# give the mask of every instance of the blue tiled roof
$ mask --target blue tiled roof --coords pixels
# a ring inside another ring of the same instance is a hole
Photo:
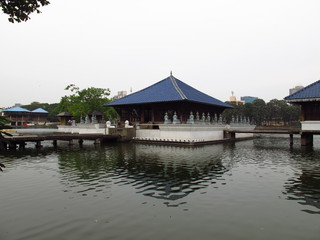
[[[28,110],[17,106],[15,107],[3,110],[3,112],[31,112]]]
[[[320,101],[320,80],[317,81],[311,84],[304,88],[303,88],[296,92],[284,98],[286,101],[291,102],[313,101]]]
[[[103,106],[117,106],[135,104],[154,103],[161,102],[184,101],[190,101],[194,102],[201,103],[223,107],[228,108],[233,108],[232,106],[221,101],[206,94],[201,92],[179,80],[171,75],[171,76],[148,87],[135,93],[131,94],[107,104]]]
[[[38,108],[34,110],[33,109],[32,113],[49,113],[47,111],[41,108]]]

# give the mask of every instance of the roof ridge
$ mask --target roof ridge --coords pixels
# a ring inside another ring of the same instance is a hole
[[[320,80],[316,80],[318,81],[312,83],[305,87],[301,89],[300,89],[294,93],[284,98],[285,99],[292,98],[293,96],[293,98],[301,92],[303,92],[317,84],[320,83]]]
[[[115,100],[111,100],[111,101],[110,103],[114,101],[120,100],[121,99],[125,99],[129,97],[134,94],[145,91],[146,90],[158,84],[159,84],[167,79],[168,78],[164,79],[151,85],[150,86],[139,90],[135,92],[133,92],[125,96]]]
[[[171,75],[170,78],[173,85],[175,89],[176,89],[180,96],[183,100],[187,99],[186,95],[185,95],[178,85],[175,78]]]
[[[15,107],[8,108],[2,111],[9,111],[24,112],[32,112],[30,110],[23,108],[19,106],[13,106]]]

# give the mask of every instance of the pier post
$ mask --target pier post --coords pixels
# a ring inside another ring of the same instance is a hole
[[[290,146],[293,146],[293,134],[291,132],[290,137]]]
[[[57,140],[53,140],[53,146],[56,147],[57,145]]]
[[[226,138],[230,140],[235,140],[236,138],[236,133],[235,132],[225,131],[224,132],[224,138]]]
[[[26,143],[25,142],[21,142],[19,145],[19,148],[20,150],[25,149]]]
[[[41,148],[42,147],[41,142],[42,141],[37,141],[35,146],[37,147],[35,148]]]
[[[83,144],[83,139],[79,139],[78,142],[81,147]]]
[[[14,142],[9,142],[9,149],[16,149],[17,147],[16,143]]]
[[[313,134],[311,133],[307,133],[305,132],[301,134],[301,146],[313,146]]]
[[[7,143],[3,142],[0,140],[0,150],[7,150]]]
[[[231,132],[230,134],[230,138],[231,140],[235,140],[236,138],[236,133],[235,132]]]

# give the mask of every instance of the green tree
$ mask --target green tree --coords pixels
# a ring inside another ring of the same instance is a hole
[[[6,126],[5,125],[10,123],[11,122],[4,117],[5,116],[0,116],[0,129],[2,129]]]
[[[232,109],[227,109],[221,114],[228,124],[231,122],[232,117],[243,117],[248,118],[252,121],[258,126],[264,124],[271,125],[280,123],[286,125],[295,125],[299,124],[300,110],[300,106],[296,105],[291,105],[287,104],[284,100],[273,99],[266,103],[261,99],[257,99],[252,103],[246,103],[244,104],[232,102],[226,102],[235,107]]]
[[[277,123],[283,122],[283,114],[287,113],[286,112],[287,103],[283,100],[273,99],[266,104],[266,119],[264,120],[268,121],[270,125]]]
[[[243,109],[243,116],[245,116],[245,117],[250,119],[251,121],[253,117],[253,104],[251,103],[245,103]]]
[[[295,106],[287,104],[285,100],[281,100],[273,99],[266,104],[266,121],[268,121],[270,125],[282,123],[280,124],[289,125],[293,122],[297,122],[299,120],[300,112],[300,108],[297,106]]]
[[[288,114],[285,116],[284,121],[288,122],[289,125],[298,125],[300,124],[299,121],[301,113],[301,110],[300,105],[288,105],[288,111],[287,109]]]
[[[266,118],[266,104],[264,100],[262,99],[257,99],[253,101],[252,106],[252,117],[256,125],[260,126]]]
[[[231,109],[227,109],[223,111],[222,116],[228,124],[232,121],[232,117],[244,117],[244,104],[240,103],[230,102],[225,102],[233,106],[234,108]]]
[[[0,0],[0,6],[5,14],[9,15],[9,16],[8,20],[13,23],[16,22],[26,21],[30,19],[29,15],[34,12],[39,13],[41,13],[40,8],[41,7],[50,4],[50,2],[46,0]]]
[[[92,87],[80,90],[78,87],[73,84],[66,86],[65,90],[70,90],[72,94],[71,95],[62,97],[59,104],[57,108],[59,112],[68,112],[72,114],[78,122],[81,116],[86,116],[87,114],[91,114],[94,110],[98,111],[104,114],[105,119],[114,119],[118,117],[116,111],[112,108],[107,108],[103,106],[103,105],[111,101],[108,97],[110,94],[110,90],[102,88],[96,88]]]

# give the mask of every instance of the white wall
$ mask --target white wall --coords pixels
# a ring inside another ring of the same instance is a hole
[[[108,134],[108,128],[104,127],[107,125],[103,124],[77,124],[76,126],[64,125],[58,125],[58,132],[69,133],[89,134],[98,134],[96,133],[103,134]]]
[[[159,125],[159,129],[136,129],[136,137],[141,138],[148,139],[148,138],[166,141],[177,141],[183,140],[190,141],[194,140],[203,141],[208,141],[223,140],[223,130],[227,128],[237,130],[253,130],[255,126],[249,125],[237,126],[215,125],[200,125],[182,124],[180,125]],[[240,133],[235,136],[239,138],[244,137],[249,137],[254,135],[251,133]]]
[[[319,131],[320,129],[320,121],[301,121],[301,130],[312,130]]]

